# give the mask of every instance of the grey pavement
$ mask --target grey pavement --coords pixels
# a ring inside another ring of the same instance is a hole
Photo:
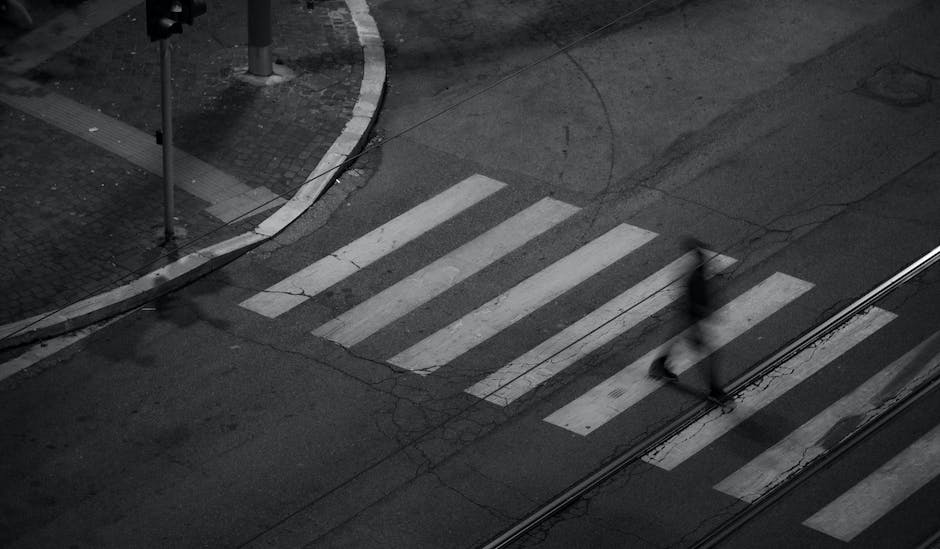
[[[329,364],[311,376],[338,369],[377,387],[375,399],[390,398],[389,410],[375,421],[393,424],[371,438],[415,433],[442,409],[458,410],[464,388],[537,344],[625,287],[636,273],[626,268],[577,290],[428,377],[423,386],[400,375],[384,361],[401,348],[451,322],[534,271],[538,258],[559,257],[568,237],[581,243],[618,221],[658,231],[668,240],[690,232],[741,260],[722,287],[725,292],[760,273],[785,272],[816,284],[806,301],[723,356],[723,376],[730,380],[843,303],[867,290],[937,243],[935,156],[940,147],[936,99],[907,104],[868,92],[895,63],[928,75],[912,80],[937,82],[936,11],[929,2],[861,2],[848,5],[812,2],[690,2],[657,17],[630,19],[565,53],[540,63],[570,36],[585,32],[640,3],[597,3],[589,14],[579,2],[527,2],[524,14],[519,3],[475,2],[472,9],[416,1],[379,3],[375,12],[387,37],[401,37],[390,50],[391,86],[377,131],[392,136],[467,98],[472,98],[382,147],[382,168],[325,229],[294,248],[281,250],[220,282],[219,297],[237,302],[252,295],[243,288],[266,288],[336,249],[369,224],[376,210],[402,212],[401,196],[430,196],[473,172],[508,182],[513,194],[472,218],[478,223],[502,207],[509,211],[546,194],[592,210],[577,226],[519,256],[345,354],[308,333],[455,245],[449,234],[421,243],[421,256],[388,261],[270,327],[282,332],[264,340]],[[664,338],[669,319],[656,316],[648,327],[626,335],[514,408],[475,407],[421,440],[416,434],[401,452],[329,489],[311,488],[310,504],[284,519],[253,546],[472,546],[563,490],[687,404],[660,394],[632,415],[585,439],[550,430],[542,419]],[[644,503],[618,501],[617,510],[633,518]],[[664,507],[700,495],[669,492]],[[363,438],[360,416],[342,423]],[[915,170],[926,179],[914,187],[902,175]],[[688,524],[669,525],[661,531],[680,537]],[[562,32],[560,44],[552,44],[541,30]],[[416,398],[401,387],[406,384],[429,393]],[[505,75],[531,65],[531,69],[494,86]],[[328,407],[319,391],[311,400],[319,410]],[[640,530],[626,518],[619,532]],[[332,406],[342,406],[346,398],[327,397]],[[255,318],[233,317],[256,328]],[[651,253],[661,265],[671,256]],[[307,441],[323,436],[312,427]],[[568,547],[585,538],[565,538]],[[694,499],[708,510],[712,501]]]
[[[351,4],[339,0],[313,3],[272,1],[274,72],[289,76],[279,83],[260,86],[243,77],[247,64],[245,2],[209,2],[208,13],[171,40],[176,168],[175,224],[179,237],[170,247],[163,242],[162,148],[155,143],[154,133],[161,127],[159,47],[145,35],[143,3],[130,0],[89,0],[71,8],[33,2],[37,28],[26,32],[6,27],[0,35],[3,73],[0,88],[0,155],[0,251],[6,259],[0,268],[0,332],[5,344],[21,342],[32,321],[124,286],[182,257],[251,230],[304,187],[316,170],[340,163],[353,151],[335,147],[340,137],[361,146],[382,90],[369,89],[368,112],[354,112],[363,94],[363,25],[357,26]],[[77,313],[46,322],[44,334],[76,326],[101,304],[88,301]],[[108,301],[108,315],[118,311],[115,303],[138,291]]]
[[[814,284],[811,290],[722,349],[721,374],[729,382],[936,243],[939,130],[936,98],[902,105],[874,92],[938,74],[937,12],[930,2],[861,0],[852,3],[780,0],[661,3],[494,87],[503,77],[556,51],[558,46],[645,2],[599,0],[590,11],[578,0],[431,2],[424,0],[375,1],[371,5],[389,49],[390,89],[375,131],[383,146],[363,156],[317,204],[280,235],[182,289],[154,300],[66,349],[1,381],[0,405],[2,510],[10,547],[475,547],[687,409],[690,397],[661,390],[586,437],[543,420],[666,339],[678,328],[673,309],[657,313],[504,408],[468,395],[464,389],[598,307],[674,257],[679,236],[691,232],[739,261],[718,280],[723,303],[768,277],[779,272]],[[350,349],[310,332],[546,195],[582,208],[570,221]],[[426,377],[396,368],[388,359],[621,222],[654,231],[657,239]],[[501,197],[448,222],[273,320],[238,305],[475,172],[506,183]],[[558,537],[564,547],[585,543],[585,534],[611,534],[614,546],[692,545],[698,533],[688,523],[720,514],[709,490],[684,490],[683,477],[662,482],[647,469],[633,479],[649,490],[609,504],[615,516],[601,524],[572,521],[573,537]],[[936,328],[936,309],[920,295],[907,294],[920,316],[899,309],[898,329],[880,345],[856,349],[870,359],[829,373],[781,415],[795,422],[892,356]],[[667,524],[645,499],[693,511]]]

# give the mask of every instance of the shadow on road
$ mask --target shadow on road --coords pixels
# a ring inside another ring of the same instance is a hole
[[[110,338],[98,342],[90,350],[111,362],[131,364],[149,369],[178,366],[176,356],[165,351],[158,353],[149,351],[148,347],[157,347],[160,339],[172,332],[193,330],[204,324],[216,331],[227,331],[231,323],[208,313],[208,308],[204,303],[228,285],[228,277],[224,272],[219,271],[183,288],[173,290],[157,298],[130,314],[133,318],[127,323],[123,323],[112,332]],[[194,337],[200,337],[197,331]]]
[[[461,18],[460,13],[466,14],[466,5],[420,4],[398,2],[381,5],[376,11],[387,11],[393,18],[403,22],[400,34],[405,37],[404,47],[398,47],[396,41],[386,40],[386,52],[397,70],[439,68],[492,58],[504,58],[507,50],[528,48],[543,45],[547,41],[557,47],[566,46],[596,31],[594,38],[638,24],[650,18],[666,14],[682,8],[689,0],[672,0],[651,3],[647,0],[632,0],[626,3],[613,0],[596,0],[588,3],[565,0],[514,0],[500,2],[492,7],[478,6],[474,8],[482,13],[487,10],[499,15],[475,23]],[[416,38],[418,42],[432,47],[409,47],[408,38]],[[443,42],[429,42],[421,37],[446,37]]]

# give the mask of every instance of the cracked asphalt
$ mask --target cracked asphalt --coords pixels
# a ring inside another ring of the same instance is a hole
[[[935,84],[930,100],[900,105],[857,91],[885,65],[912,67],[935,83],[940,70],[939,12],[926,1],[858,2],[849,7],[808,2],[601,2],[589,9],[568,0],[476,0],[448,5],[409,0],[369,3],[388,51],[388,92],[368,150],[306,214],[277,238],[195,283],[136,311],[54,356],[0,383],[0,485],[4,486],[0,544],[11,547],[476,547],[698,403],[682,391],[659,391],[585,438],[542,420],[674,333],[681,319],[669,307],[504,408],[477,399],[463,390],[676,258],[682,236],[690,233],[738,262],[715,279],[723,303],[778,271],[813,283],[813,290],[720,350],[721,378],[735,378],[938,243],[940,121]],[[641,463],[532,533],[520,546],[687,547],[744,504],[711,489],[713,476],[728,472],[936,328],[936,276],[909,287],[892,304],[900,319],[859,360],[822,373],[808,389],[694,464],[667,473]],[[546,195],[582,208],[577,215],[350,349],[314,336],[311,331]],[[388,364],[391,357],[622,222],[659,233],[655,240],[432,373],[423,377]],[[239,307],[239,303],[475,172],[507,183],[496,199],[455,218],[273,320]]]
[[[667,472],[640,462],[631,464],[564,511],[532,531],[512,547],[630,546],[649,547],[686,547],[723,527],[722,523],[751,506],[714,490],[712,485],[753,458],[829,404],[834,395],[841,396],[880,370],[889,361],[908,351],[936,327],[935,303],[940,299],[940,269],[934,268],[890,296],[878,306],[898,313],[887,334],[879,334],[863,353],[850,354],[851,360],[818,373],[775,408],[757,414],[691,460]],[[940,492],[940,484],[934,479],[900,503],[901,511],[889,513],[852,540],[839,540],[803,526],[802,522],[904,450],[909,445],[935,426],[938,402],[935,389],[879,429],[774,502],[732,534],[718,542],[719,547],[899,547],[916,547],[936,533],[938,524],[932,513],[932,503]],[[886,390],[871,395],[868,412],[841,417],[770,484],[770,488],[787,483],[821,455],[840,447],[847,437],[876,418],[909,391],[905,388],[919,386],[915,381],[926,361],[935,360],[936,345],[923,350],[907,364]],[[787,368],[781,368],[772,375],[788,376]],[[769,381],[769,376],[757,382],[757,387]]]

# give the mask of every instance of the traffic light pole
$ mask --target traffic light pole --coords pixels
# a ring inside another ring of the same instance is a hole
[[[163,155],[163,171],[165,204],[164,213],[164,227],[165,243],[169,243],[175,239],[175,234],[173,222],[174,214],[173,149],[172,106],[172,93],[170,73],[170,45],[168,39],[160,39],[161,72],[162,137]]]
[[[171,67],[170,60],[171,54],[170,35],[181,33],[183,24],[192,25],[194,19],[206,13],[207,9],[205,1],[201,0],[146,0],[146,30],[151,42],[160,40],[161,78],[162,131],[158,133],[158,141],[163,147],[164,211],[164,226],[165,244],[169,244],[175,239],[174,216],[174,184]]]
[[[273,73],[270,49],[271,40],[271,0],[247,0],[248,44],[248,58],[249,62],[248,73],[252,75],[266,77]]]

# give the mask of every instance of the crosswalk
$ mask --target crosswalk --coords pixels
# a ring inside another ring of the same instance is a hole
[[[242,302],[241,306],[273,319],[286,312],[406,244],[421,235],[504,188],[505,184],[481,175],[474,175],[434,197],[420,204],[360,238],[267,289]]]
[[[803,522],[807,526],[844,542],[849,542],[875,522],[940,474],[940,425],[938,425],[857,484]]]
[[[623,222],[415,343],[401,342],[405,348],[388,350],[387,363],[427,377],[617,263],[657,239],[658,233]],[[388,286],[360,304],[313,328],[311,334],[347,347],[358,345],[398,322],[408,320],[425,305],[546,234],[561,230],[581,209],[546,196],[483,233]],[[674,303],[683,293],[681,280],[694,258],[686,253],[657,269],[635,285],[465,388],[464,393],[498,406],[508,406],[569,367],[580,362]],[[271,319],[278,317],[448,221],[504,191],[506,184],[481,175],[473,175],[244,301],[239,305]],[[934,374],[940,364],[940,352],[913,365],[913,358],[936,350],[939,332],[758,457],[715,485],[715,490],[749,503],[757,500],[826,448],[834,425],[849,418],[861,424],[888,403],[884,393],[902,394]],[[676,468],[890,323],[896,314],[872,307],[818,344],[789,359],[759,384],[739,392],[733,413],[718,407],[642,458],[647,463],[667,471]],[[680,333],[551,413],[543,421],[585,437],[613,421],[658,390],[663,382],[647,376],[651,360],[685,335]],[[710,346],[698,355],[687,350],[670,363],[678,375],[703,363],[708,357],[810,292],[815,284],[777,271],[721,306],[707,327]],[[847,522],[845,509],[854,503],[837,501],[807,521],[806,525],[841,539],[855,535],[866,526],[832,526]],[[939,472],[905,476],[904,490],[892,485],[898,502]],[[721,273],[737,263],[734,258],[706,250],[709,276]],[[909,450],[915,460],[924,452],[936,452],[940,434],[934,432]],[[890,475],[876,473],[855,491],[863,495],[883,486]],[[890,509],[870,512],[873,520]]]
[[[675,301],[681,295],[681,287],[674,283],[694,259],[689,252],[653,274],[557,334],[509,363],[483,380],[468,388],[466,392],[501,406],[506,406],[586,355],[595,351]],[[733,258],[709,252],[709,266],[712,274],[721,272],[736,262]]]
[[[850,322],[820,344],[806,349],[790,360],[782,364],[763,377],[769,381],[745,389],[737,395],[733,414],[722,408],[714,409],[687,427],[653,452],[642,458],[647,462],[667,470],[673,469],[783,395],[894,319],[895,314],[874,307],[862,315],[854,317]]]
[[[656,234],[626,224],[622,224],[578,249],[444,328],[391,358],[389,362],[400,367],[426,374],[449,362],[532,312],[651,240]]]
[[[786,481],[791,475],[838,443],[841,437],[845,437],[895,401],[902,398],[935,374],[940,364],[940,354],[925,362],[915,362],[914,357],[921,355],[921,347],[931,344],[931,340],[927,340],[876,374],[853,391],[795,430],[782,440],[715,486],[720,491],[748,502],[753,502],[778,485]]]
[[[352,346],[469,277],[558,224],[577,212],[578,208],[550,198],[545,198],[471,241],[318,328],[313,333],[345,346]]]
[[[664,382],[648,377],[649,364],[663,352],[664,348],[671,345],[672,341],[650,351],[620,371],[572,402],[547,417],[546,421],[579,434],[586,435],[616,417],[660,387]],[[812,284],[781,273],[776,273],[717,311],[712,317],[717,321],[710,331],[710,348],[699,355],[685,355],[671,360],[671,370],[678,375],[696,365],[710,353],[727,344],[772,314],[810,289]],[[684,333],[674,337],[684,341]]]

